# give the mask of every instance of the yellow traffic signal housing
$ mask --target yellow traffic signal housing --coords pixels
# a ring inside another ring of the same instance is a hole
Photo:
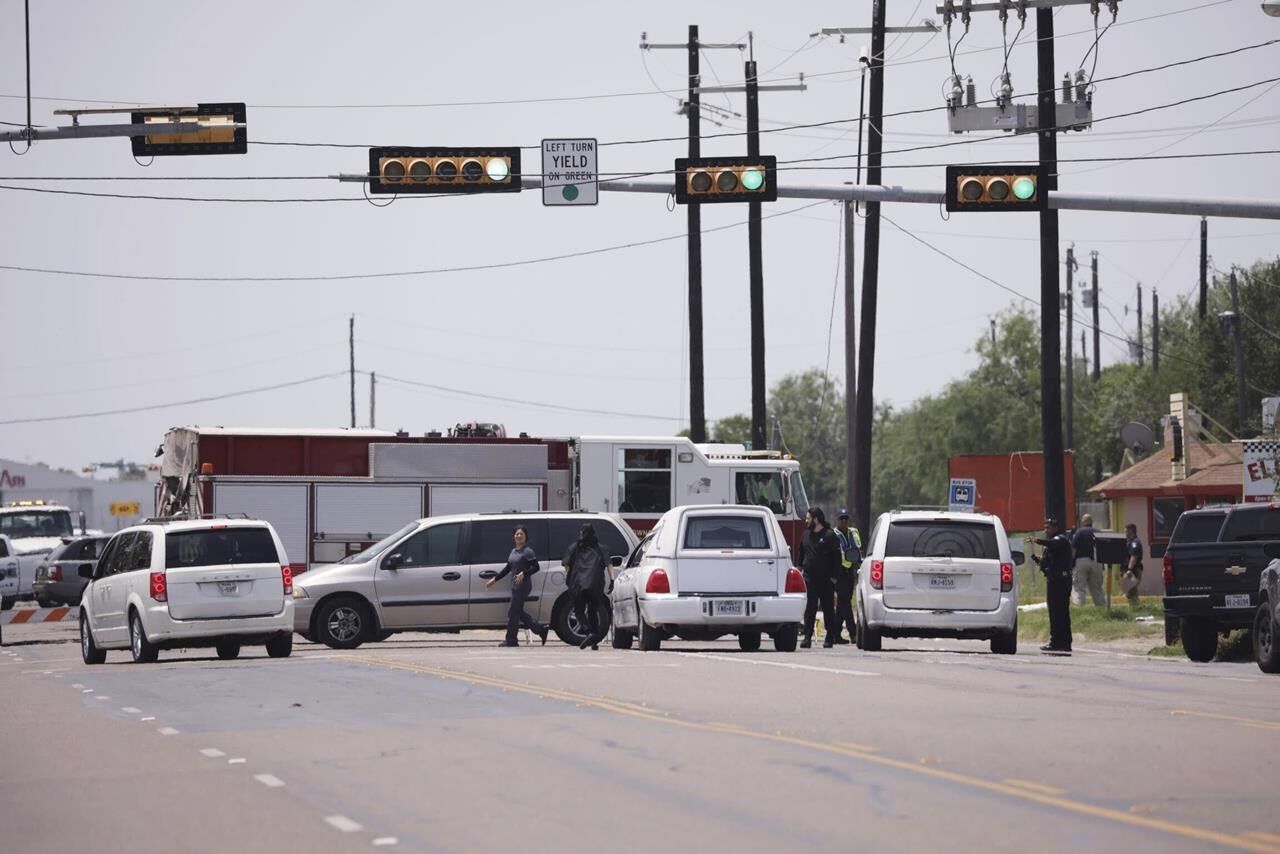
[[[455,148],[433,147],[421,148],[383,147],[369,149],[369,191],[375,194],[517,192],[521,191],[520,151],[518,147],[492,148]]]
[[[158,133],[131,137],[133,155],[137,157],[156,156],[240,154],[247,153],[246,105],[241,103],[198,104],[195,108],[174,108],[135,111],[131,114],[132,124],[145,125],[150,124],[199,123],[201,130],[191,133]]]
[[[776,156],[753,157],[677,158],[675,162],[675,195],[677,204],[765,201],[776,201],[778,194]]]
[[[946,170],[946,210],[951,211],[982,210],[1045,210],[1048,196],[1041,189],[1042,177],[1037,167],[1013,166],[948,166]]]

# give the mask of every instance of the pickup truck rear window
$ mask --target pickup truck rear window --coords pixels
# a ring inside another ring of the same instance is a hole
[[[770,544],[764,520],[757,516],[694,516],[687,519],[683,548],[712,550],[735,549],[769,549]]]
[[[1280,540],[1280,509],[1272,509],[1264,507],[1257,510],[1238,510],[1230,515],[1223,533],[1223,541],[1255,541]]]
[[[1000,554],[994,525],[976,522],[895,521],[889,527],[885,553],[885,557],[937,557],[970,558],[999,560]]]
[[[168,533],[165,540],[166,568],[178,568],[235,564],[277,564],[281,562],[269,530],[259,527],[241,528],[230,527],[218,529],[200,530]]]
[[[1214,513],[1187,513],[1181,516],[1171,538],[1171,543],[1189,543],[1216,542],[1226,515],[1225,511]]]

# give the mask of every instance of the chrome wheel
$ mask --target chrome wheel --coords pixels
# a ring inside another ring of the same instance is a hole
[[[349,643],[354,641],[361,635],[363,628],[362,615],[354,608],[345,605],[341,605],[331,611],[326,624],[326,630],[333,639],[341,643]]]

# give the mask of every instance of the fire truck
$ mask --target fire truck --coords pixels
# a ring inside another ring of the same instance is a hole
[[[590,436],[563,438],[509,437],[500,425],[466,424],[443,435],[435,432],[419,435],[370,429],[235,429],[220,427],[177,427],[166,433],[157,502],[158,515],[244,514],[270,521],[279,533],[295,572],[343,560],[417,518],[460,513],[579,509],[618,514],[642,537],[665,511],[676,505],[737,503],[770,506],[795,550],[808,503],[797,460],[775,451],[749,451],[740,444],[696,444],[684,437]]]

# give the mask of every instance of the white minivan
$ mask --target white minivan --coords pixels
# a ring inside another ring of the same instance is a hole
[[[243,645],[264,644],[269,657],[286,657],[292,652],[293,608],[292,570],[278,535],[269,522],[239,518],[214,518],[193,520],[152,520],[121,530],[105,545],[80,601],[80,640],[85,664],[102,664],[109,649],[130,649],[134,662],[155,662],[161,649],[214,646],[220,659],[237,658]]]
[[[613,646],[626,649],[637,639],[642,650],[658,650],[664,638],[675,636],[692,640],[712,640],[727,635],[736,635],[742,651],[758,650],[763,635],[771,635],[776,651],[795,651],[807,599],[802,573],[791,564],[790,550],[774,513],[767,507],[739,505],[679,506],[666,512],[637,547],[615,581],[611,596],[614,629]]]

